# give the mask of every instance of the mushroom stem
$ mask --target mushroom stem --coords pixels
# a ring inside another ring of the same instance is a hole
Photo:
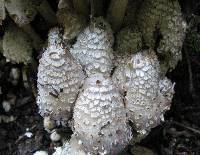
[[[48,2],[46,1],[48,0],[43,0],[39,6],[37,8],[38,11],[45,20],[47,23],[49,27],[55,26],[57,22],[56,18],[56,14],[55,13],[52,9]]]
[[[1,0],[0,3],[0,25],[2,25],[2,21],[4,20],[6,16],[5,7],[4,0]]]
[[[90,0],[91,9],[91,13],[92,17],[98,17],[103,15],[103,0]]]
[[[3,52],[3,40],[4,39],[0,38],[0,53]]]
[[[120,30],[118,29],[121,27],[125,13],[128,1],[129,0],[111,0],[110,5],[108,11],[107,18],[111,25],[114,31]]]
[[[87,0],[73,0],[73,4],[75,9],[77,13],[86,16],[84,17],[88,17],[90,11],[89,8],[89,1]]]
[[[58,9],[62,9],[65,8],[69,9],[69,10],[73,8],[73,2],[70,0],[60,0],[58,4]]]
[[[32,40],[33,47],[38,51],[41,50],[42,46],[42,42],[43,42],[41,38],[40,37],[31,26],[32,25],[28,24],[21,27],[21,28],[29,35]]]

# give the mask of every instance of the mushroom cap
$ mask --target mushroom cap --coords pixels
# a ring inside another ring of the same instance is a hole
[[[128,143],[132,136],[130,127],[126,124],[127,119],[122,97],[119,92],[114,85],[111,78],[107,76],[100,74],[94,74],[87,78],[85,82],[83,87],[83,91],[80,93],[75,105],[74,110],[74,131],[76,139],[81,142],[86,153],[93,153],[116,154],[123,150]]]
[[[163,73],[164,76],[169,69],[174,69],[177,64],[180,59],[181,61],[181,48],[185,37],[186,27],[186,23],[182,15],[180,6],[178,0],[172,0],[174,1],[166,0],[147,0],[143,2],[137,18],[139,27],[142,32],[143,36],[145,42],[149,47],[154,48],[156,47],[156,43],[158,43],[158,48],[157,50],[163,61],[161,61],[161,69]],[[159,42],[157,41],[160,40]]]
[[[88,75],[96,73],[101,73],[110,74],[111,71],[113,66],[112,67],[113,53],[112,47],[114,40],[114,38],[110,26],[106,21],[101,18],[98,18],[93,20],[89,26],[78,36],[77,41],[70,50],[71,54],[75,57],[74,58],[78,60],[82,66],[84,66],[85,70]]]
[[[81,67],[71,55],[68,51],[63,45],[60,32],[58,28],[53,28],[49,33],[48,46],[44,52],[39,62],[38,73],[38,94],[37,103],[39,107],[40,113],[43,116],[49,115],[58,122],[64,122],[68,120],[71,116],[73,106],[78,94],[79,89],[82,85],[84,78],[84,74]]]
[[[14,63],[22,63],[26,64],[30,63],[32,56],[32,49],[31,40],[27,34],[24,31],[17,27],[13,25],[10,25],[6,31],[3,37],[3,54],[6,58],[7,61],[10,61]]]
[[[125,97],[125,103],[128,113],[129,119],[133,122],[135,130],[139,133],[139,136],[143,137],[147,135],[147,134],[151,129],[159,124],[164,118],[163,116],[164,112],[170,108],[170,104],[172,100],[174,90],[173,89],[173,84],[167,78],[163,79],[160,75],[160,71],[159,62],[156,55],[155,55],[154,51],[149,50],[145,50],[132,55],[126,64],[117,67],[113,75],[113,80],[115,84],[119,88],[121,92]],[[168,93],[170,95],[164,95]]]

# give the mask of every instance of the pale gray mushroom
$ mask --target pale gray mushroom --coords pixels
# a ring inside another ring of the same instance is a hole
[[[163,115],[170,107],[170,103],[171,103],[174,91],[174,86],[170,80],[166,78],[162,79],[160,75],[160,69],[159,62],[156,55],[155,55],[154,51],[149,50],[145,50],[132,55],[129,59],[126,64],[117,67],[113,75],[113,80],[120,90],[123,95],[124,93],[125,99],[125,104],[128,111],[129,118],[133,123],[137,132],[139,133],[139,137],[145,137],[151,129],[160,124],[160,122],[164,119]]]
[[[37,103],[39,107],[39,111],[42,116],[49,116],[58,123],[66,123],[70,119],[74,104],[78,95],[79,89],[82,85],[84,78],[84,74],[81,67],[71,55],[62,42],[62,37],[59,28],[55,28],[50,30],[48,38],[48,46],[44,52],[39,62],[38,75],[38,92]]]
[[[113,52],[112,48],[114,40],[113,34],[109,24],[102,18],[98,18],[94,19],[88,27],[78,36],[77,41],[70,50],[71,54],[73,55],[75,59],[77,59],[80,63],[85,69],[88,75],[101,72],[101,73],[110,74],[111,71],[113,66],[112,67],[113,63],[112,61],[113,57]]]
[[[132,137],[131,129],[127,123],[126,110],[124,106],[122,97],[119,92],[113,84],[112,79],[108,76],[101,74],[93,74],[88,77],[85,81],[82,92],[80,93],[75,105],[73,119],[74,117],[74,135],[78,142],[82,144],[83,149],[86,153],[97,154],[103,154],[105,155],[110,154],[117,154],[124,149]]]
[[[152,48],[155,48],[156,44],[157,41],[159,45],[157,50],[160,56],[161,55],[162,56],[161,67],[164,76],[169,69],[174,69],[176,66],[178,62],[182,58],[181,51],[182,46],[185,36],[185,34],[187,26],[186,21],[185,21],[181,12],[181,8],[178,0],[146,0],[141,4],[141,8],[138,14],[137,20],[139,28],[142,31],[144,40],[147,45]],[[155,34],[160,34],[156,36]]]
[[[178,63],[182,58],[182,54],[181,52],[183,43],[185,38],[187,25],[185,20],[184,20],[180,11],[176,10],[174,12],[175,15],[171,16],[167,16],[165,20],[163,22],[162,28],[163,27],[162,31],[162,35],[163,37],[160,42],[157,50],[160,55],[164,55],[164,57],[165,59],[161,61],[161,68],[163,73],[164,71],[164,75],[168,70],[170,71],[175,68]]]
[[[7,61],[10,61],[14,63],[22,63],[27,64],[31,62],[32,56],[32,52],[33,48],[31,44],[31,40],[29,36],[22,30],[15,25],[11,25],[11,23],[6,30],[4,35],[3,38],[2,44],[3,50],[3,54],[6,58]]]

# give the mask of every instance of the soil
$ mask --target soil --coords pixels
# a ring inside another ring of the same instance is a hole
[[[176,83],[175,88],[175,96],[174,96],[171,108],[165,115],[165,121],[159,126],[151,130],[151,132],[139,145],[149,148],[160,155],[200,155],[200,60],[200,51],[196,52],[190,50],[185,42],[182,52],[183,54],[183,59],[174,70],[167,75],[170,79]],[[14,120],[8,123],[4,122],[0,122],[0,155],[31,155],[38,150],[47,150],[50,155],[53,151],[55,146],[59,145],[59,143],[52,143],[49,137],[49,133],[44,130],[42,121],[43,121],[42,117],[38,114],[38,108],[35,101],[34,91],[35,91],[36,76],[37,72],[33,72],[28,78],[28,86],[23,80],[23,71],[25,68],[22,64],[16,65],[5,62],[5,58],[0,54],[0,84],[2,88],[0,92],[0,103],[6,100],[12,103],[10,111],[6,112],[3,108],[2,104],[0,104],[0,115],[9,116],[7,117],[13,116]],[[18,68],[20,77],[17,82],[13,84],[13,80],[10,76],[10,72],[12,68]],[[195,2],[193,5],[184,8],[187,13],[194,9]],[[32,137],[24,136],[27,131],[32,132]],[[126,148],[126,154],[130,154],[132,146]],[[186,1],[181,1],[183,6]],[[42,34],[45,39],[46,33]],[[54,5],[53,1],[51,4]]]

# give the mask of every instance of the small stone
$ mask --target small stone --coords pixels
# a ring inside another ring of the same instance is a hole
[[[4,107],[5,112],[9,112],[11,108],[10,102],[6,101],[3,101],[2,103],[3,109]]]
[[[55,131],[54,130],[50,136],[50,139],[54,142],[56,142],[60,140],[61,138],[60,134],[59,134]]]
[[[24,134],[24,135],[29,138],[31,138],[33,135],[33,133],[28,131]]]
[[[44,151],[37,151],[32,155],[48,155],[48,152]]]
[[[156,153],[155,153],[151,150],[147,148],[140,146],[135,146],[132,150],[131,148],[131,152],[135,155],[156,155]]]
[[[10,77],[12,81],[10,81],[14,84],[12,85],[17,85],[18,80],[20,75],[19,69],[17,68],[12,68],[10,73]]]

